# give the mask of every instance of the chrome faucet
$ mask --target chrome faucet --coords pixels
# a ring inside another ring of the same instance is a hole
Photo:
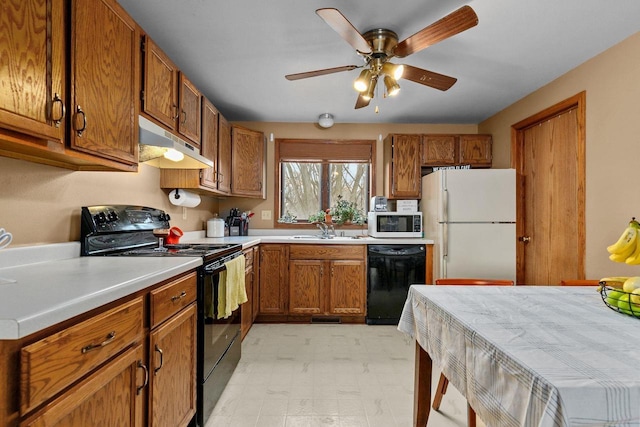
[[[321,235],[320,237],[324,239],[330,239],[334,237],[335,235],[335,230],[333,225],[328,225],[324,223],[320,222],[316,223],[317,227],[321,230]]]

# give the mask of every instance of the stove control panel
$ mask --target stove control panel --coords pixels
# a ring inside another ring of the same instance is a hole
[[[160,228],[169,228],[169,222],[170,216],[161,210],[147,207],[124,205],[106,205],[102,206],[82,207],[82,228],[81,232],[83,237],[96,234],[115,233],[130,231],[142,231],[146,230],[150,231]]]

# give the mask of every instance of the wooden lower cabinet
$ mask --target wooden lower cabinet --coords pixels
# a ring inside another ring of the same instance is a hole
[[[286,315],[288,312],[288,277],[287,273],[288,269],[289,251],[288,245],[276,244],[261,244],[260,249],[259,290],[259,316],[268,315]]]
[[[364,317],[366,313],[366,247],[362,245],[308,245],[291,245],[289,257],[289,315],[360,316]]]
[[[149,364],[149,407],[148,414],[150,427],[159,426],[186,426],[196,413],[196,306],[194,302],[150,333]]]
[[[19,425],[33,427],[47,426],[82,427],[99,425],[110,426],[144,426],[143,411],[145,394],[141,392],[144,388],[147,369],[141,362],[144,358],[142,345],[139,344],[114,359],[72,388],[60,397],[47,404],[43,409]]]
[[[254,264],[254,248],[249,248],[243,251],[245,258],[245,285],[248,301],[241,305],[241,337],[244,338],[252,326],[254,318],[254,314],[253,310],[254,306],[254,287],[256,286],[254,278],[255,277]]]

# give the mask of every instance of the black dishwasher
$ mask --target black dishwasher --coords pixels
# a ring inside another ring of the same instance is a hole
[[[387,244],[383,245],[368,245],[367,301],[367,308],[366,323],[370,325],[396,325],[399,321],[404,304],[408,294],[408,287],[413,284],[421,284],[425,282],[426,251],[424,245],[396,244]]]

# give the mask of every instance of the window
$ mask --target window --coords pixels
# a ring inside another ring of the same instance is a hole
[[[297,217],[298,223],[306,221],[310,215],[335,205],[339,195],[345,200],[355,202],[363,211],[367,212],[369,196],[373,191],[373,161],[375,149],[375,141],[335,141],[313,140],[276,140],[276,158],[278,162],[277,192],[278,198],[276,210],[278,217],[288,214]]]

